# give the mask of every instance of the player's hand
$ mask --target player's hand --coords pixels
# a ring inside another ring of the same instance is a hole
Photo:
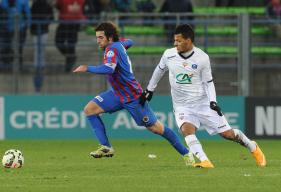
[[[210,104],[210,108],[218,113],[219,116],[223,116],[221,109],[217,104],[215,101],[211,101]]]
[[[83,72],[87,72],[88,67],[86,66],[88,65],[81,65],[79,66],[75,69],[72,71],[75,73]]]
[[[151,100],[153,95],[153,91],[150,91],[146,89],[142,94],[139,99],[139,102],[143,107],[146,101],[150,101]]]

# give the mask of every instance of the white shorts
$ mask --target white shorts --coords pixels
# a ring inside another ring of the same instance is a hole
[[[231,129],[225,117],[223,116],[219,116],[216,111],[212,110],[209,105],[199,105],[195,106],[191,107],[193,108],[183,107],[179,107],[175,109],[175,117],[178,127],[180,128],[185,122],[193,124],[197,129],[201,126],[203,126],[210,135],[214,135],[218,133],[222,133],[223,132]]]

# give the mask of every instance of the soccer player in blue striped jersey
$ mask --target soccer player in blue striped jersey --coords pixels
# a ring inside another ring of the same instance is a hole
[[[143,91],[140,85],[133,74],[131,62],[126,50],[134,43],[128,39],[119,39],[117,28],[112,22],[104,22],[97,26],[96,31],[96,40],[100,48],[104,50],[104,55],[103,64],[95,65],[79,65],[73,72],[77,73],[80,72],[87,72],[97,74],[102,74],[106,75],[111,87],[109,90],[101,93],[94,98],[85,106],[84,111],[99,142],[100,146],[97,150],[90,153],[94,158],[111,157],[114,155],[114,151],[107,137],[105,127],[99,115],[102,113],[112,113],[123,109],[127,110],[139,126],[144,126],[150,131],[163,137],[170,142],[170,143],[184,158],[187,165],[192,165],[194,161],[193,157],[189,153],[188,149],[182,144],[177,136],[172,129],[168,128],[158,121],[154,113],[146,101],[142,106],[139,102],[140,97]]]

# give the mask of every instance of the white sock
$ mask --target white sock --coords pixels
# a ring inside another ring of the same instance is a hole
[[[241,144],[250,150],[250,152],[253,152],[256,148],[256,147],[255,143],[248,138],[247,137],[244,133],[237,129],[233,129],[235,136],[236,137],[237,137],[239,141],[236,141]]]
[[[201,143],[199,141],[195,135],[189,135],[185,137],[185,140],[191,152],[201,161],[208,160],[208,158],[203,150]]]

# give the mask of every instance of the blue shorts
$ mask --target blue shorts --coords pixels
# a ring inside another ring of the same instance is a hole
[[[157,119],[154,113],[146,101],[145,106],[141,106],[138,99],[132,101],[128,103],[121,103],[119,97],[114,94],[113,91],[109,90],[105,92],[103,92],[91,100],[100,106],[106,113],[112,113],[120,110],[125,109],[128,111],[135,121],[137,125],[142,126],[149,127],[155,124],[157,120]]]

